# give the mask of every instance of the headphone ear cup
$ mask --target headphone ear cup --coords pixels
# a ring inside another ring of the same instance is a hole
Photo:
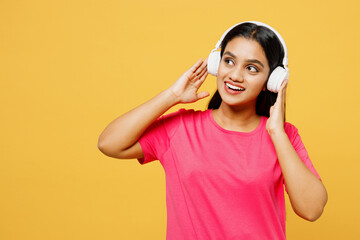
[[[288,71],[282,67],[280,66],[279,66],[273,70],[268,80],[267,87],[268,90],[272,92],[277,93],[280,89],[280,87],[282,83],[289,75]]]
[[[219,65],[221,60],[220,51],[214,51],[209,54],[207,66],[208,73],[210,73],[212,75],[217,76]]]

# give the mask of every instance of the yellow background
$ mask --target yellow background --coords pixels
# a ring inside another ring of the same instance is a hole
[[[62,1],[35,0],[29,1],[2,1],[0,3],[0,92],[1,115],[0,122],[0,240],[38,239],[165,239],[166,227],[165,178],[162,166],[158,161],[142,166],[135,160],[122,160],[106,157],[97,148],[98,137],[105,127],[115,118],[149,99],[168,87],[198,59],[207,57],[225,30],[236,23],[248,20],[262,21],[275,28],[284,37],[289,53],[290,82],[287,93],[287,120],[297,126],[312,160],[328,191],[329,199],[322,216],[315,222],[308,222],[295,215],[286,194],[287,224],[287,239],[360,239],[359,220],[360,209],[359,172],[360,164],[359,141],[359,91],[360,87],[359,60],[359,5],[357,0],[331,1],[224,1],[194,0],[172,1],[159,0],[151,1],[70,0]],[[205,109],[209,97],[194,104],[175,106],[170,112],[182,108]],[[215,91],[215,77],[209,76],[200,90]]]

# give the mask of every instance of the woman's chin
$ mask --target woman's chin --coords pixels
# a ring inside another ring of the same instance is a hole
[[[247,99],[237,98],[233,96],[229,96],[225,94],[221,94],[220,92],[221,99],[222,97],[222,103],[220,104],[225,105],[222,107],[226,107],[234,109],[240,109],[251,108],[255,109],[256,105],[256,99],[250,100],[251,99]]]

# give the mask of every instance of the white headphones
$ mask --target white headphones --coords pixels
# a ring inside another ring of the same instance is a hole
[[[253,23],[257,25],[266,27],[273,31],[277,36],[282,44],[284,51],[284,56],[282,64],[284,65],[284,68],[280,66],[276,67],[272,72],[269,77],[267,85],[267,88],[269,91],[277,93],[278,92],[283,81],[289,77],[288,61],[287,48],[283,39],[279,33],[274,29],[268,25],[260,22],[254,21],[246,21],[237,24],[228,29],[222,36],[220,40],[217,43],[215,49],[212,50],[208,58],[207,68],[208,72],[212,75],[217,76],[218,70],[220,64],[221,58],[219,49],[223,40],[229,31],[235,27],[243,23]]]

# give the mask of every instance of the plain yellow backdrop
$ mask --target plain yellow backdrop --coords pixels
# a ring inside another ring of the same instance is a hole
[[[307,222],[294,213],[286,193],[287,237],[292,240],[315,239],[360,239],[359,221],[360,183],[359,122],[360,97],[359,50],[359,4],[357,0],[331,1],[304,0],[300,1],[235,1],[191,0],[175,1],[155,0],[151,1],[79,0],[55,1],[42,0],[6,1],[0,2],[0,92],[1,115],[0,122],[0,240],[79,239],[165,239],[166,227],[165,178],[162,166],[158,161],[142,166],[135,160],[120,160],[105,156],[97,148],[98,137],[105,127],[115,118],[149,99],[168,87],[200,57],[206,58],[225,30],[236,23],[248,20],[264,22],[275,28],[284,37],[289,53],[290,82],[287,93],[287,120],[297,126],[314,165],[327,189],[329,199],[322,216],[316,222]],[[168,112],[184,108],[205,109],[209,98],[196,103],[176,106]],[[209,75],[201,89],[214,93],[216,86],[214,77]]]

